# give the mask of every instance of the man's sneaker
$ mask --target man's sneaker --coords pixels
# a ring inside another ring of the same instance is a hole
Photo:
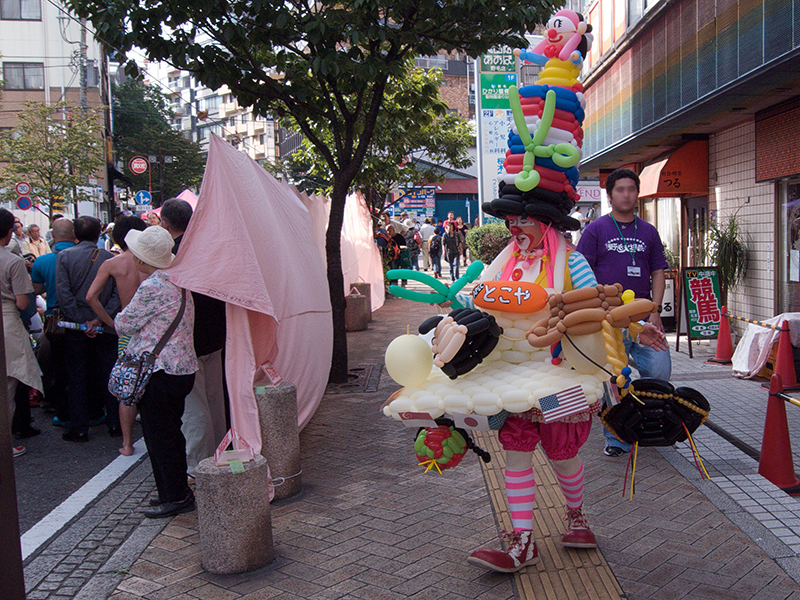
[[[582,512],[581,508],[571,509],[568,508],[565,518],[568,523],[568,530],[562,537],[562,545],[566,547],[590,549],[597,548],[596,538],[589,528],[588,522]]]
[[[14,458],[18,457],[26,453],[26,448],[23,446],[18,446],[16,447],[12,447],[12,451],[13,455]]]
[[[470,564],[487,568],[493,571],[504,573],[513,573],[527,566],[537,564],[540,559],[531,530],[524,530],[519,532],[502,532],[502,537],[508,544],[508,549],[504,551],[493,549],[479,549],[472,552],[468,558]]]
[[[603,452],[606,456],[613,457],[618,457],[625,453],[624,449],[614,446],[606,445]]]

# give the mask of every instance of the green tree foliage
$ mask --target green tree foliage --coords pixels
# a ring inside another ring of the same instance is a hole
[[[154,205],[159,206],[162,201],[175,196],[188,188],[197,188],[201,182],[205,166],[205,158],[198,144],[184,138],[180,132],[171,128],[170,123],[174,115],[170,110],[165,96],[158,89],[135,80],[129,80],[113,89],[114,139],[118,157],[126,166],[133,156],[174,156],[171,163],[160,160],[151,165],[152,173],[135,175],[126,169],[126,175],[132,182],[134,191],[146,189],[152,184]],[[163,180],[163,195],[160,187]]]
[[[511,233],[503,222],[490,222],[480,227],[472,228],[468,231],[466,238],[466,243],[470,250],[473,257],[487,265],[491,263],[506,246],[511,238]]]
[[[441,73],[437,68],[427,71],[413,67],[413,61],[408,61],[402,77],[393,77],[388,80],[383,103],[379,112],[374,135],[360,170],[353,180],[352,187],[361,191],[375,219],[385,207],[388,194],[402,184],[413,185],[438,182],[444,179],[444,167],[459,169],[468,168],[474,162],[468,151],[475,141],[474,133],[466,120],[454,114],[447,114],[447,106],[439,96]],[[307,171],[301,176],[306,187],[315,180],[325,182],[317,192],[330,194],[333,183],[333,175],[319,150],[306,139],[302,148],[290,159],[296,166],[307,165]],[[331,133],[320,127],[317,135],[332,145]]]
[[[101,132],[102,126],[98,118],[98,109],[79,110],[63,102],[47,105],[43,103],[29,101],[18,115],[17,127],[0,135],[0,162],[6,163],[0,174],[0,186],[3,190],[3,198],[8,201],[16,198],[15,183],[21,181],[29,182],[33,188],[31,195],[38,202],[47,206],[50,218],[53,214],[54,204],[73,204],[79,201],[93,199],[87,187],[89,177],[94,176],[103,165]]]
[[[333,312],[334,337],[332,381],[347,381],[347,347],[344,323],[345,294],[341,266],[340,236],[347,193],[360,170],[371,145],[389,78],[402,76],[408,60],[418,55],[435,55],[441,50],[462,50],[473,57],[503,43],[515,48],[527,44],[523,34],[546,20],[559,4],[552,0],[413,0],[406,2],[387,2],[380,0],[231,0],[223,3],[215,0],[152,0],[143,4],[136,0],[67,0],[68,7],[91,21],[99,37],[123,53],[136,46],[144,49],[151,60],[168,60],[177,68],[186,69],[212,90],[227,84],[241,106],[252,106],[258,114],[289,115],[326,161],[332,176],[331,210],[326,242],[329,288]],[[412,99],[417,107],[437,102],[433,85],[423,96]],[[125,70],[135,74],[137,65],[129,60]],[[330,142],[318,134],[322,128],[330,133]]]

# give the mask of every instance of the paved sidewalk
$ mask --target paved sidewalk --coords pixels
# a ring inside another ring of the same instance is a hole
[[[377,409],[398,386],[381,370],[386,344],[436,311],[432,307],[390,298],[366,331],[349,334],[350,362],[363,375],[349,388],[331,389],[301,437],[304,492],[298,497],[272,505],[276,563],[257,572],[229,577],[210,576],[200,568],[196,512],[175,518],[162,530],[137,528],[128,540],[140,541],[114,553],[77,597],[104,600],[113,589],[115,600],[307,598],[592,598],[597,597],[658,598],[800,598],[800,568],[793,536],[800,531],[800,504],[757,476],[757,462],[706,427],[695,436],[712,478],[702,481],[685,444],[665,449],[641,449],[633,501],[621,498],[625,459],[603,457],[601,427],[597,421],[582,453],[587,473],[586,511],[600,542],[600,552],[569,552],[552,542],[563,530],[559,506],[562,500],[545,460],[537,453],[536,470],[540,485],[538,525],[543,561],[513,577],[487,573],[465,564],[466,553],[479,545],[499,545],[498,530],[509,526],[497,471],[503,465],[501,455],[483,470],[473,454],[444,475],[424,474],[414,461],[411,431],[383,417]],[[732,379],[725,368],[702,366],[702,359],[673,353],[675,384],[694,386],[707,395],[712,406],[711,421],[759,447],[767,394],[754,383]],[[137,484],[133,512],[152,486],[146,476]],[[487,434],[485,445],[495,453],[497,439]],[[736,418],[743,405],[750,411],[744,419]],[[153,541],[141,552],[148,535]]]

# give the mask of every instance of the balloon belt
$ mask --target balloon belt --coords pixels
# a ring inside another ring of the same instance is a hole
[[[483,273],[484,266],[481,261],[473,261],[467,269],[465,275],[458,279],[449,287],[439,280],[425,273],[409,269],[390,269],[386,275],[391,280],[402,279],[406,280],[410,279],[424,284],[431,288],[434,292],[422,292],[411,290],[395,285],[389,286],[389,292],[396,296],[418,302],[433,304],[439,304],[449,301],[453,309],[464,308],[461,302],[457,300],[456,295],[468,284],[476,280]]]
[[[533,136],[530,135],[521,104],[520,97],[516,86],[510,86],[509,91],[509,98],[515,124],[525,150],[523,161],[523,169],[515,178],[515,186],[521,191],[525,192],[533,190],[540,183],[540,175],[535,169],[535,158],[550,158],[559,168],[568,169],[576,165],[580,160],[580,154],[577,148],[566,142],[553,145],[542,145],[552,125],[556,107],[556,94],[554,90],[547,91],[541,120]]]

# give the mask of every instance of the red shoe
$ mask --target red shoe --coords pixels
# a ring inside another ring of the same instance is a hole
[[[596,538],[590,529],[587,519],[582,513],[581,508],[569,509],[568,507],[565,519],[568,523],[568,530],[562,537],[562,545],[566,547],[575,548],[588,549],[597,548]]]
[[[31,389],[29,393],[29,403],[30,407],[40,407],[40,400],[42,397],[39,391],[35,389]]]
[[[479,549],[472,552],[466,561],[472,565],[484,567],[496,572],[507,573],[513,573],[529,565],[537,564],[540,560],[535,542],[531,530],[525,530],[518,532],[502,532],[502,537],[508,544],[508,549],[504,551],[493,549]]]

